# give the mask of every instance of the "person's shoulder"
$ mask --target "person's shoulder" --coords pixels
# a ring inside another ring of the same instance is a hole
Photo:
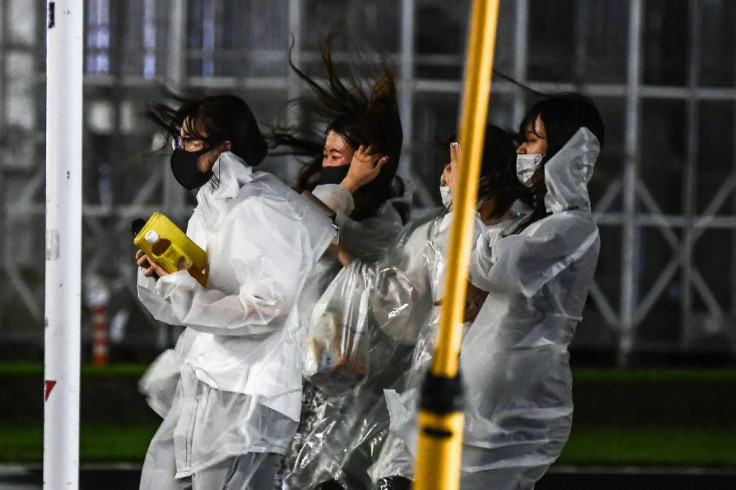
[[[264,172],[254,172],[253,179],[241,188],[238,204],[234,208],[239,214],[256,215],[261,219],[269,217],[280,222],[285,219],[292,221],[294,233],[301,228],[315,227],[332,229],[331,221],[323,214],[314,207],[303,197],[285,183],[272,174]]]
[[[267,213],[273,211],[278,211],[282,214],[287,213],[293,207],[289,205],[290,194],[296,194],[292,189],[272,175],[264,172],[254,172],[252,180],[241,186],[236,202],[233,206],[231,210],[241,213]]]
[[[593,217],[590,212],[573,210],[563,212],[554,213],[533,223],[523,230],[521,235],[530,237],[533,240],[541,240],[548,243],[575,243],[582,240],[586,240],[590,235],[598,233],[598,227]]]
[[[582,210],[572,209],[550,214],[543,218],[533,223],[529,227],[547,228],[551,227],[558,228],[581,227],[596,227],[595,220],[590,211]]]
[[[265,203],[280,203],[283,205],[289,205],[289,203],[299,196],[292,188],[272,174],[265,172],[254,172],[251,180],[241,186],[238,197],[241,205],[252,206],[258,206]]]
[[[240,194],[242,196],[261,195],[267,197],[275,197],[282,196],[289,193],[294,193],[295,191],[282,181],[272,174],[268,172],[254,171],[251,180],[241,187]]]

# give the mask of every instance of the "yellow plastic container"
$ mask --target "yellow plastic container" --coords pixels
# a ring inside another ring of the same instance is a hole
[[[164,214],[156,211],[134,238],[134,244],[141,250],[156,261],[156,263],[170,273],[185,269],[203,286],[206,286],[207,278],[207,254],[195,243],[174,223]]]

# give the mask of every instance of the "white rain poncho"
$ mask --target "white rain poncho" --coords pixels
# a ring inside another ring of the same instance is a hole
[[[392,385],[409,367],[412,351],[419,329],[426,323],[433,310],[435,279],[444,266],[444,239],[447,221],[445,213],[430,219],[417,220],[408,225],[397,246],[385,252],[377,262],[369,263],[357,260],[339,273],[316,305],[308,330],[309,341],[319,337],[327,316],[340,319],[334,325],[347,333],[336,332],[338,337],[360,331],[353,340],[360,343],[350,353],[350,363],[330,372],[304,373],[328,395],[323,416],[307,435],[294,467],[284,480],[284,489],[310,489],[327,480],[336,480],[349,489],[369,488],[371,482],[366,470],[377,456],[387,432],[388,416],[382,390]],[[354,376],[355,357],[364,367],[362,378]]]
[[[440,301],[444,278],[446,244],[451,216],[443,210],[417,219],[407,225],[397,246],[384,252],[378,262],[369,264],[355,261],[338,275],[315,307],[307,335],[318,335],[325,322],[324,317],[340,317],[342,322],[327,322],[342,327],[345,336],[356,330],[361,330],[360,346],[352,352],[363,363],[365,376],[359,380],[349,365],[312,380],[325,390],[336,394],[328,398],[324,416],[308,435],[294,469],[285,481],[285,488],[313,488],[320,482],[332,479],[348,489],[370,488],[371,484],[368,468],[376,461],[388,434],[389,416],[383,390],[389,387],[405,387],[408,377],[414,378],[431,356],[438,311],[435,305]],[[511,219],[494,228],[499,234],[521,215],[514,210]],[[352,390],[349,381],[354,381]]]
[[[296,301],[309,272],[330,243],[335,231],[328,218],[271,174],[254,171],[232,152],[221,153],[213,168],[218,185],[205,184],[197,193],[197,205],[187,227],[187,235],[208,253],[208,287],[203,287],[184,270],[164,276],[155,281],[139,272],[138,287],[139,298],[156,319],[166,323],[186,326],[175,350],[165,353],[154,366],[160,373],[148,373],[142,384],[151,403],[165,418],[152,444],[163,439],[173,440],[177,477],[184,477],[208,467],[230,456],[253,452],[285,453],[296,428],[300,410],[302,382],[297,330],[298,325]],[[171,408],[171,374],[178,364],[179,378]]]
[[[336,212],[335,222],[340,231],[340,239],[351,253],[363,260],[372,261],[377,259],[382,250],[395,245],[399,235],[411,212],[411,202],[414,186],[410,181],[404,181],[402,192],[396,197],[386,200],[374,215],[359,221],[352,220],[349,216],[355,207],[351,192],[337,184],[325,184],[317,186],[312,194]],[[312,309],[342,267],[340,263],[333,254],[325,254],[311,272],[299,299],[302,326],[309,323]]]
[[[519,234],[510,236],[489,245],[485,236],[480,237],[471,256],[470,281],[489,293],[483,308],[463,339],[459,364],[466,384],[466,428],[464,437],[462,489],[507,488],[531,488],[560,454],[568,438],[572,420],[572,380],[569,364],[568,346],[580,321],[597,262],[600,245],[598,228],[593,218],[587,188],[600,148],[597,138],[586,128],[580,128],[561,150],[545,164],[545,208],[550,215],[531,224]]]
[[[460,355],[460,368],[465,387],[465,425],[461,480],[461,489],[530,489],[559,455],[568,438],[572,419],[572,382],[567,349],[581,316],[596,265],[600,243],[598,230],[592,216],[587,188],[599,150],[598,139],[588,130],[582,127],[545,166],[546,208],[550,215],[533,223],[519,233],[500,238],[493,229],[482,233],[474,245],[470,266],[470,281],[489,294],[475,321],[465,330]],[[388,392],[387,397],[391,414],[391,436],[373,474],[374,478],[396,475],[413,478],[413,464],[416,453],[416,419],[417,391],[400,394]]]
[[[337,213],[335,220],[340,230],[340,241],[355,255],[362,261],[374,262],[382,251],[395,245],[411,211],[411,202],[414,186],[409,180],[400,179],[401,189],[396,189],[397,196],[384,202],[374,215],[359,221],[352,220],[348,215],[354,210],[354,201],[349,191],[337,184],[325,184],[317,186],[312,193]],[[311,320],[313,309],[337,275],[344,268],[333,254],[325,254],[318,262],[310,273],[298,301],[300,313],[300,327],[299,331],[302,353],[306,352],[308,342],[306,335],[307,327]],[[325,409],[325,403],[321,394],[314,385],[307,383],[305,387],[300,425],[287,458],[283,460],[277,477],[278,481],[293,468],[296,457],[301,448],[305,438],[312,430]],[[368,275],[354,274],[350,276],[356,285],[371,279]]]
[[[354,202],[350,191],[337,184],[325,184],[316,187],[313,192],[314,196],[321,200],[336,213],[335,222],[339,229],[339,240],[357,257],[366,262],[375,261],[383,250],[395,245],[411,211],[411,197],[414,185],[409,182],[403,186],[403,192],[398,196],[385,201],[374,215],[359,221],[352,220],[348,215],[354,210]],[[342,266],[334,254],[325,254],[312,269],[298,299],[300,318],[299,338],[303,354],[307,348],[306,327],[311,321],[313,309],[334,279],[342,271]],[[368,279],[356,277],[356,281],[364,281]]]
[[[435,233],[428,235],[426,249],[434,252],[422,254],[421,259],[430,265],[426,271],[431,277],[433,299],[429,314],[422,317],[424,322],[420,329],[412,355],[410,369],[389,389],[384,390],[389,416],[383,425],[390,426],[384,445],[369,472],[373,483],[387,476],[401,476],[412,479],[414,463],[416,456],[416,434],[419,394],[434,353],[439,324],[440,312],[439,304],[443,295],[446,255],[446,244],[452,215],[447,213],[437,225]],[[476,222],[478,234],[482,230],[491,242],[500,239],[530,213],[531,209],[517,200],[503,220],[495,224],[486,226],[477,217]],[[471,293],[469,289],[468,300]]]

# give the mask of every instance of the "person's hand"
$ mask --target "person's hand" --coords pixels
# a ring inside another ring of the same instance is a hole
[[[462,162],[462,150],[457,142],[450,143],[450,165],[445,167],[446,174],[443,173],[446,183],[450,188],[451,196],[459,196],[458,184],[460,166]]]
[[[340,262],[345,268],[349,267],[351,263],[355,260],[355,256],[345,247],[343,242],[340,241],[336,244],[330,244],[327,249],[327,252],[333,253]]]
[[[480,289],[473,285],[470,281],[466,281],[467,285],[464,308],[463,321],[465,323],[473,322],[477,316],[485,301],[489,293]],[[444,299],[443,297],[433,302],[433,306],[441,307]]]
[[[467,287],[463,322],[473,322],[477,316],[483,304],[489,293],[478,288],[468,281],[467,282]]]
[[[147,277],[152,277],[152,276],[156,279],[165,275],[169,274],[164,268],[159,265],[151,258],[142,251],[138,250],[136,254],[136,262],[138,266],[144,269],[144,275]]]
[[[375,153],[372,146],[365,147],[364,145],[360,145],[358,149],[354,152],[348,173],[340,184],[350,192],[353,193],[376,178],[379,174],[381,169],[389,160],[389,157]]]

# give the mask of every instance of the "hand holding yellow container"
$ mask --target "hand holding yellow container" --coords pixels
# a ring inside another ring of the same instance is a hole
[[[147,255],[168,272],[172,273],[181,270],[187,270],[202,286],[206,286],[207,280],[207,254],[194,242],[174,223],[162,213],[156,211],[135,235],[134,244]]]

